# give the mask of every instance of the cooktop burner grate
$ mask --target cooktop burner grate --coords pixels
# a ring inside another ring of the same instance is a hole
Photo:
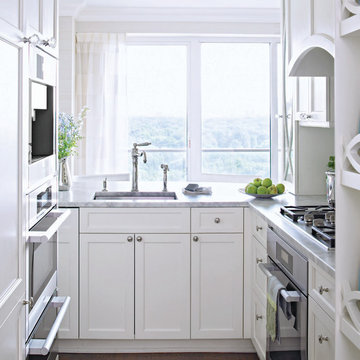
[[[331,249],[335,248],[335,226],[331,226],[325,225],[323,226],[312,226],[312,235],[319,241],[327,247]]]
[[[328,206],[282,206],[280,209],[281,214],[287,217],[293,221],[293,222],[297,222],[300,220],[304,220],[304,216],[307,214],[311,214],[314,218],[323,218],[327,212],[332,212],[335,210],[334,209]]]

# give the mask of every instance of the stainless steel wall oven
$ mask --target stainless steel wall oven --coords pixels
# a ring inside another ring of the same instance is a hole
[[[267,334],[267,359],[276,360],[306,360],[308,348],[307,340],[308,336],[308,261],[285,241],[270,227],[267,233],[268,262],[259,266],[267,277],[275,276],[280,281],[284,288],[280,293],[284,300],[288,305],[289,313],[285,316],[281,309],[278,309],[279,314],[280,342],[272,342]]]

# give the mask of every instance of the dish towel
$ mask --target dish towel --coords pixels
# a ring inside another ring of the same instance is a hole
[[[279,302],[280,298],[280,291],[286,288],[283,285],[275,276],[270,276],[272,277],[268,277],[267,284],[267,315],[266,328],[268,333],[270,337],[273,342],[280,341],[279,310],[280,306]]]

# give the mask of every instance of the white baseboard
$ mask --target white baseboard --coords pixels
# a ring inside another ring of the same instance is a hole
[[[167,352],[230,352],[253,353],[255,350],[250,339],[213,340],[73,340],[57,339],[53,350],[63,353],[144,353]]]

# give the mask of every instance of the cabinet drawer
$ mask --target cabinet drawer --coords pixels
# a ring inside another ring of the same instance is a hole
[[[253,253],[253,277],[254,275],[253,282],[253,286],[259,294],[266,299],[267,283],[267,279],[265,274],[261,270],[259,266],[260,263],[267,263],[267,254],[265,249],[260,242],[258,242],[256,238],[252,235]]]
[[[331,360],[335,359],[335,322],[318,306],[314,300],[310,296],[309,301],[309,325],[308,341],[309,347],[308,352],[309,356],[309,360],[327,359]]]
[[[191,209],[191,231],[194,233],[221,233],[230,232],[236,233],[243,232],[243,208],[197,208],[195,209]]]
[[[80,211],[80,232],[83,233],[169,233],[190,233],[190,209],[178,208],[180,209],[172,208],[113,208],[109,209],[99,208],[82,208]]]
[[[266,250],[267,246],[267,222],[260,216],[255,213],[253,213],[252,229],[252,233],[257,239],[264,247]]]
[[[309,265],[309,285],[310,295],[328,314],[332,319],[335,319],[335,280],[324,271],[314,264],[310,262]]]

